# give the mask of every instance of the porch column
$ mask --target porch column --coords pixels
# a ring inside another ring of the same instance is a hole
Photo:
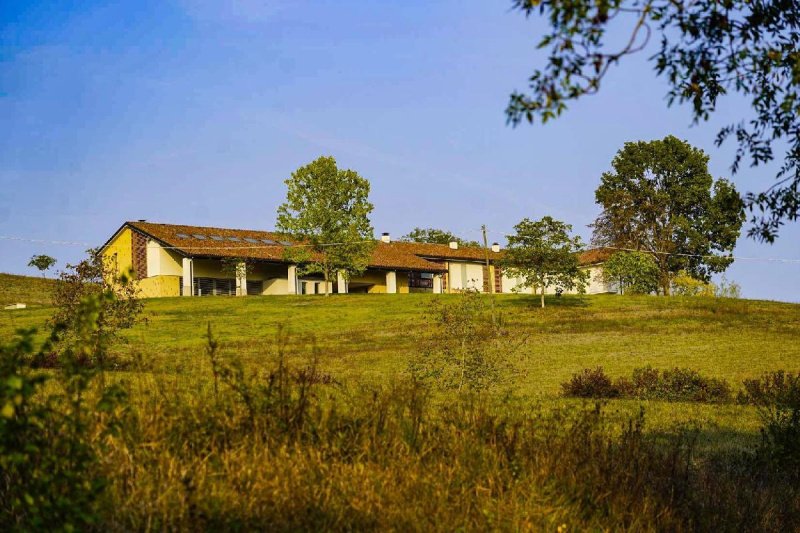
[[[433,281],[433,292],[434,294],[438,294],[442,293],[442,275],[440,274],[434,274]]]
[[[386,274],[386,293],[393,294],[397,293],[396,275],[396,271],[388,271]]]
[[[305,294],[316,294],[316,282],[312,281],[302,281],[305,290],[302,292]]]
[[[185,257],[182,260],[182,270],[183,296],[193,296],[193,259]]]
[[[343,274],[341,270],[337,274],[337,293],[344,294],[348,293],[347,283]]]
[[[247,271],[246,264],[242,262],[236,264],[236,292],[237,296],[247,296],[247,284],[246,275]]]
[[[297,294],[298,285],[297,280],[297,265],[288,265],[287,282],[287,294]]]

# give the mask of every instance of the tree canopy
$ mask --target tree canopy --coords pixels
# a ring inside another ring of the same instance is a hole
[[[516,233],[508,236],[508,242],[503,262],[504,271],[508,277],[520,278],[522,287],[532,287],[541,293],[541,307],[545,306],[544,294],[546,289],[552,287],[563,290],[577,289],[579,293],[584,291],[588,275],[579,268],[578,253],[582,248],[582,243],[579,237],[570,236],[573,226],[546,216],[536,222],[526,218],[515,226]]]
[[[41,271],[44,278],[46,271],[53,267],[57,263],[56,259],[47,255],[41,254],[43,255],[36,255],[32,256],[28,264],[29,267],[34,267]]]
[[[671,275],[685,269],[699,279],[707,280],[711,273],[724,271],[734,260],[731,255],[745,217],[741,198],[732,184],[722,178],[714,181],[707,168],[708,155],[671,135],[662,140],[626,143],[612,162],[613,171],[604,173],[596,193],[596,201],[604,209],[594,223],[593,243],[599,246],[642,251],[650,253],[660,269],[662,292],[668,295]]]
[[[301,245],[286,248],[286,258],[301,265],[302,271],[309,273],[321,273],[325,281],[325,295],[329,293],[329,282],[340,271],[346,278],[366,270],[374,244],[373,228],[369,219],[373,207],[368,198],[370,190],[370,182],[353,170],[339,169],[333,157],[323,156],[293,172],[290,178],[285,181],[287,188],[287,199],[278,209],[276,229],[297,241]]]
[[[567,109],[567,102],[598,92],[609,69],[626,57],[646,49],[651,40],[659,43],[650,59],[657,74],[668,81],[667,99],[670,106],[674,102],[691,104],[693,122],[706,121],[715,112],[719,98],[730,93],[737,93],[750,101],[750,116],[735,117],[717,133],[716,144],[720,145],[730,138],[736,139],[737,149],[731,168],[735,175],[744,160],[755,166],[774,160],[774,147],[786,148],[776,182],[759,193],[749,193],[746,198],[751,214],[750,236],[773,242],[783,222],[800,219],[800,3],[796,0],[692,0],[577,0],[566,2],[551,0],[513,0],[513,5],[527,16],[538,14],[547,20],[549,28],[537,46],[548,50],[548,59],[544,67],[535,71],[529,78],[529,91],[512,93],[506,112],[510,123],[539,120],[545,122],[558,116]],[[617,31],[622,28],[626,38],[619,44]]]
[[[629,252],[623,251],[612,254],[602,265],[602,277],[605,282],[617,287],[621,294],[647,294],[657,291],[659,284],[659,268],[653,257],[645,252]]]
[[[449,231],[435,228],[425,228],[415,227],[412,231],[401,237],[401,241],[422,243],[445,244],[452,242],[456,242],[461,246],[471,246],[478,247],[481,245],[476,241],[462,239]]]

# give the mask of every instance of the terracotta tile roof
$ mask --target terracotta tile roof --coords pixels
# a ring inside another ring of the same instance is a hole
[[[486,255],[486,251],[480,247],[464,247],[460,246],[456,249],[452,249],[446,244],[417,243],[413,242],[401,242],[390,243],[391,245],[410,253],[423,257],[427,257],[435,259],[472,260],[485,261]],[[488,251],[490,261],[502,258],[503,252],[496,252]]]
[[[285,245],[280,243],[297,244],[278,233],[263,231],[153,223],[149,222],[127,222],[126,225],[148,235],[184,255],[211,257],[249,258],[268,261],[283,262]],[[378,242],[373,252],[369,267],[388,268],[433,272],[442,272],[446,270],[441,264],[425,260],[402,247],[397,247],[392,244]],[[263,241],[275,242],[274,246]],[[196,234],[205,238],[196,238]]]
[[[267,261],[284,262],[285,243],[297,244],[278,233],[262,231],[130,221],[123,225],[136,229],[184,255],[211,257],[243,257]],[[485,261],[486,253],[482,247],[461,247],[452,250],[449,245],[424,243],[398,242],[385,243],[378,241],[372,255],[369,267],[432,272],[446,272],[443,262],[449,260]],[[612,254],[611,250],[599,248],[582,252],[579,257],[582,265],[596,264],[604,261]],[[488,252],[489,258],[492,262],[502,259],[504,252]]]
[[[583,252],[579,255],[579,263],[582,265],[592,265],[601,263],[607,260],[615,251],[607,248],[593,248],[595,249],[590,249]]]

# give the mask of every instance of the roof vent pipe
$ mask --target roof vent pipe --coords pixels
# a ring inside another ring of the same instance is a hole
[[[388,232],[384,232],[383,234],[382,232],[381,241],[384,243],[389,243],[391,242],[391,238],[389,233]]]
[[[449,248],[454,250],[458,249],[458,242],[456,241],[452,241],[450,242],[449,243]]]
[[[499,243],[495,242],[494,242],[491,247],[492,252],[498,253],[500,251],[500,247]]]

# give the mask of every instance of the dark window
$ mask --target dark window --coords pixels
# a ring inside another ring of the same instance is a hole
[[[234,279],[202,278],[194,278],[194,282],[193,291],[195,296],[216,296],[223,295],[232,296],[236,294],[236,283]]]
[[[263,294],[263,281],[249,281],[248,279],[247,284],[247,295],[255,295],[255,296]]]
[[[433,289],[433,273],[421,272],[409,272],[409,288]]]

